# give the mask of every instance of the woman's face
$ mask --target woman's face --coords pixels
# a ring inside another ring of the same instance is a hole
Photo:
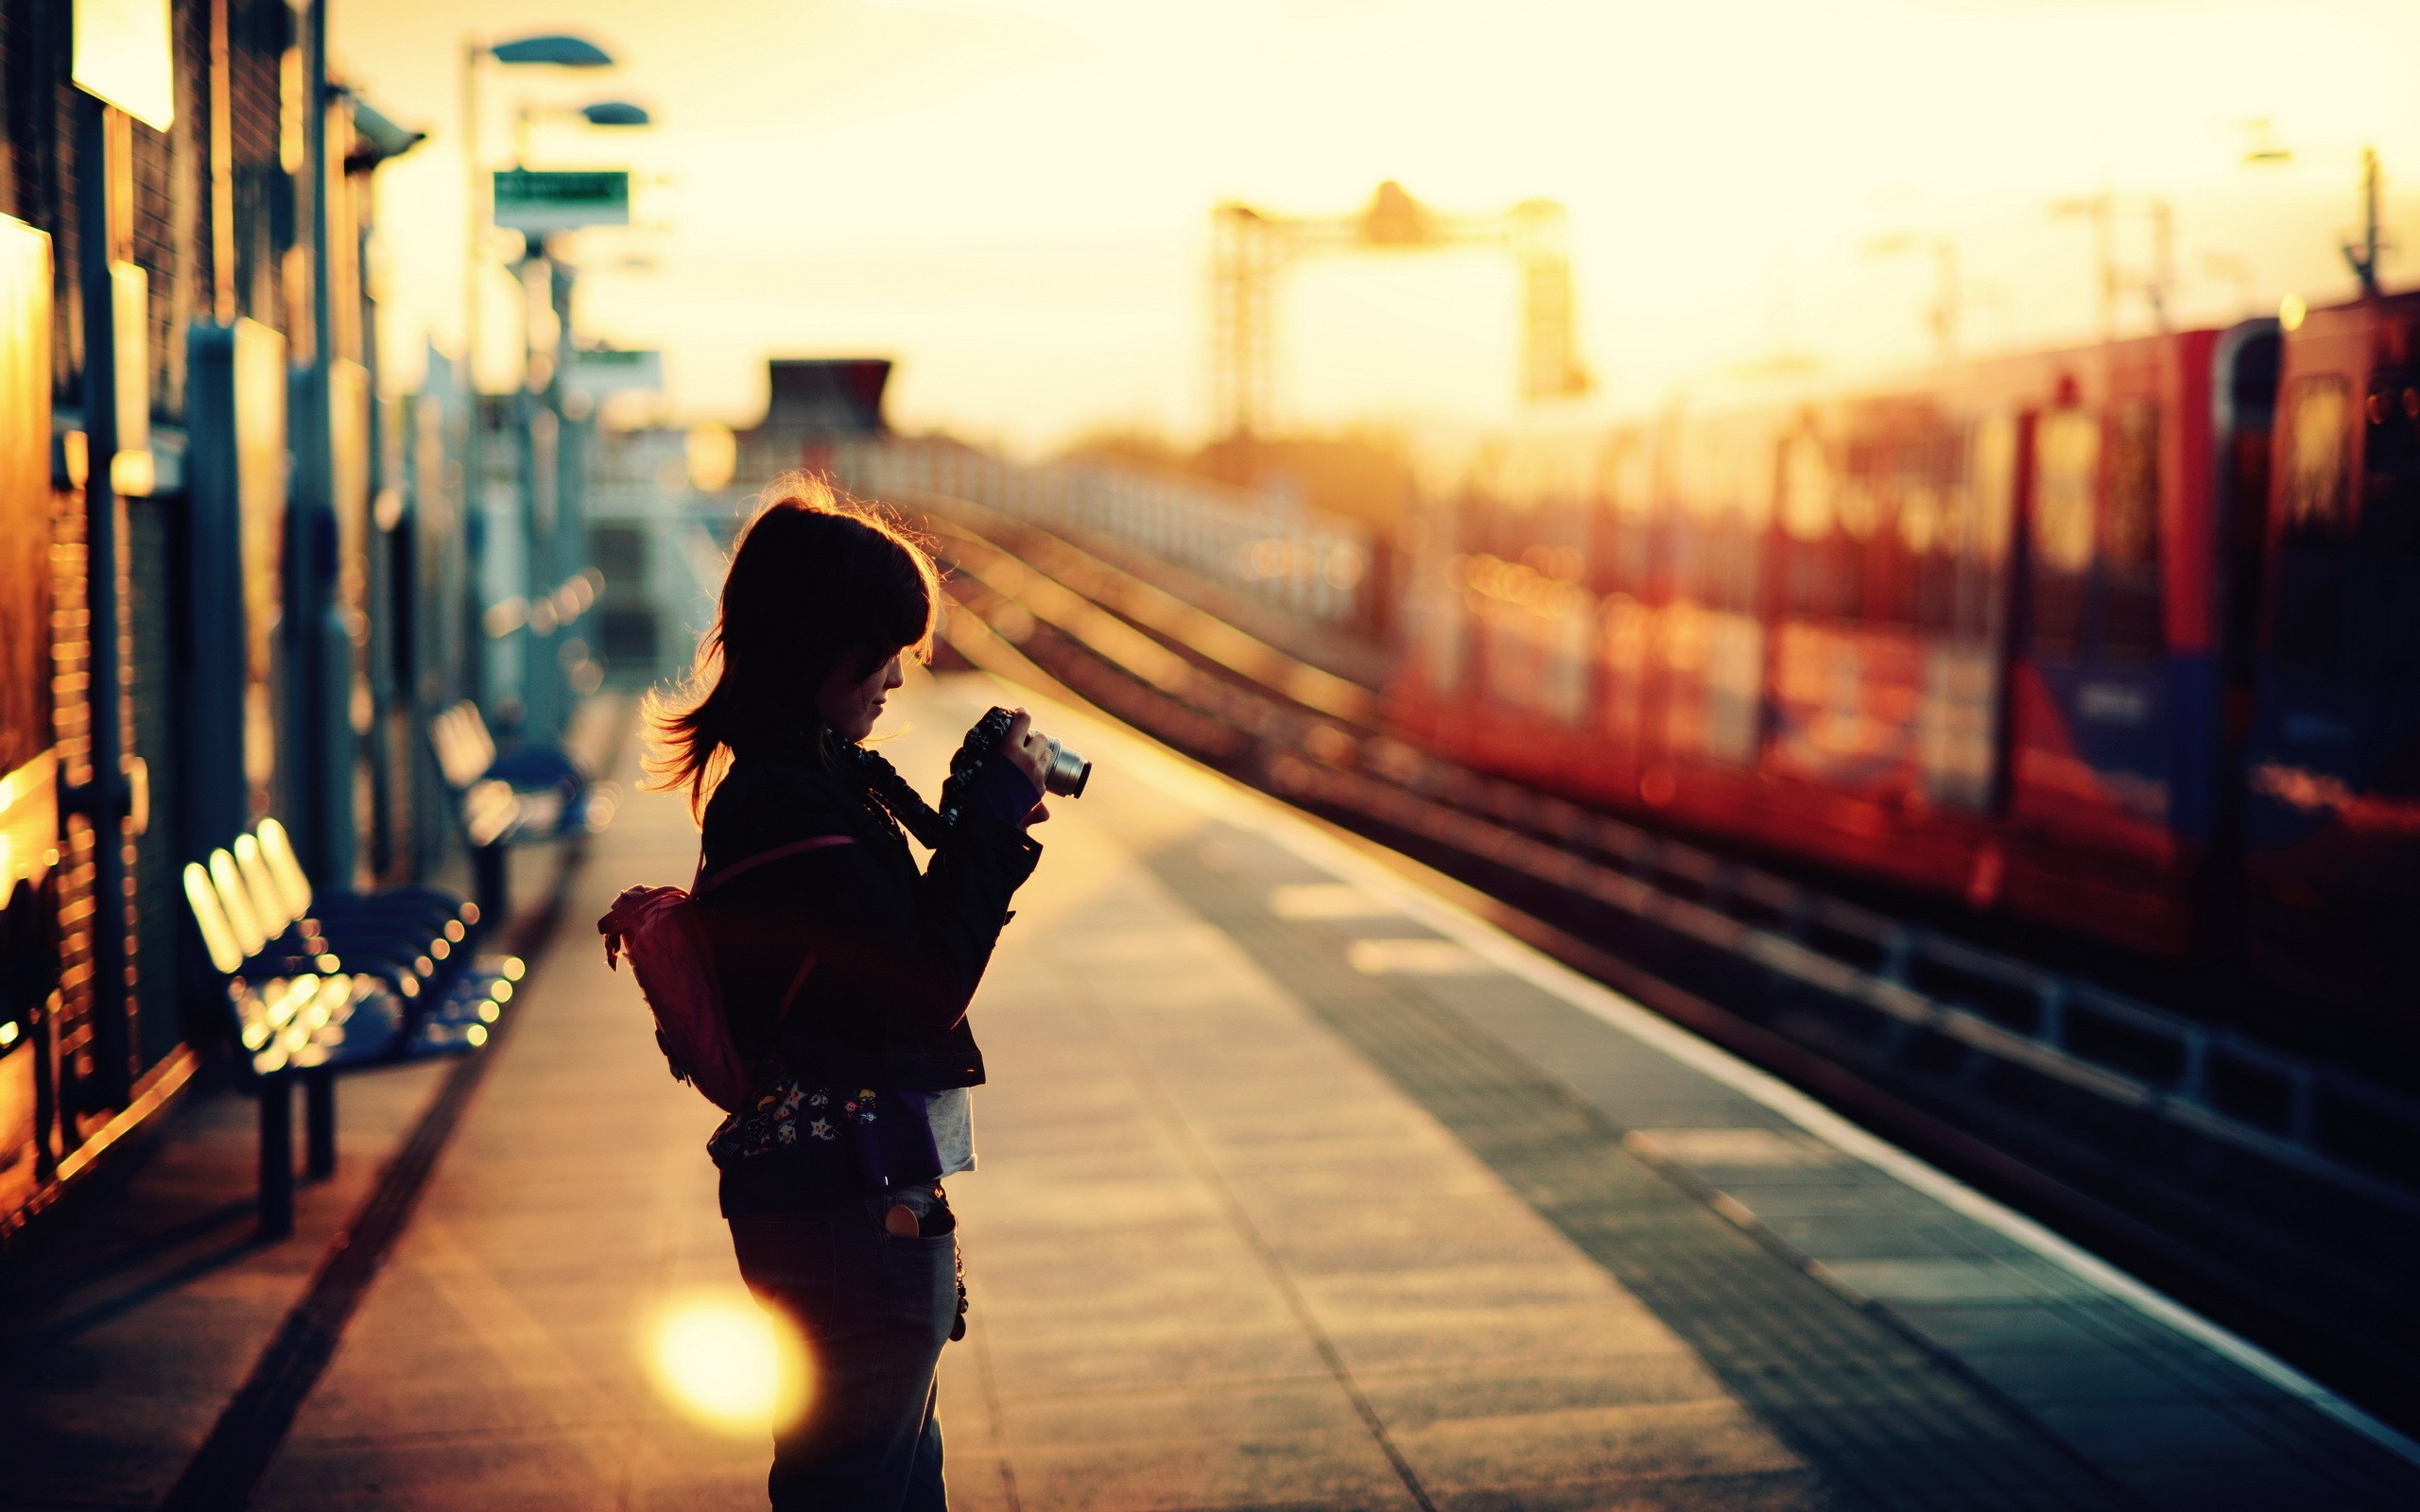
[[[843,741],[857,742],[866,739],[883,710],[888,692],[904,684],[900,652],[894,652],[871,673],[859,678],[853,664],[845,662],[827,679],[818,696],[818,710],[824,723]]]

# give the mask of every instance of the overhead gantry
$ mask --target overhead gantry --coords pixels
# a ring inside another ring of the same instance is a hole
[[[1340,216],[1282,216],[1229,200],[1214,210],[1213,309],[1214,387],[1219,434],[1249,437],[1268,426],[1273,415],[1278,332],[1274,299],[1279,279],[1294,263],[1315,255],[1494,247],[1512,256],[1521,274],[1521,396],[1530,402],[1586,393],[1591,380],[1577,356],[1565,209],[1555,201],[1530,198],[1496,215],[1461,215],[1440,212],[1416,200],[1393,180],[1381,183],[1363,211]]]

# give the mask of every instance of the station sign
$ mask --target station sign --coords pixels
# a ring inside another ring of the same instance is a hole
[[[630,224],[630,173],[622,170],[545,171],[515,168],[493,173],[493,222],[499,227],[535,235],[596,226]]]
[[[663,386],[662,355],[660,351],[608,348],[579,348],[570,352],[562,378],[567,387],[581,389],[596,397],[621,391],[660,391]]]

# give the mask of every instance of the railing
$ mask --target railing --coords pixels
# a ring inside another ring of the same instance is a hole
[[[942,438],[895,438],[842,443],[832,449],[828,467],[836,481],[854,493],[879,499],[925,493],[967,499],[1016,519],[1079,538],[1105,538],[1307,618],[1330,625],[1366,624],[1374,557],[1369,534],[1352,523],[1321,516],[1284,495],[1090,462],[1018,463]]]

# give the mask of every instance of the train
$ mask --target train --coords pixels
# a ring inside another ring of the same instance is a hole
[[[2206,329],[1947,364],[1909,378],[1633,423],[1507,438],[1486,449],[1457,487],[1432,491],[1405,528],[1398,655],[1385,693],[1390,720],[1406,738],[1472,765],[1967,909],[2106,943],[2143,962],[2192,960],[2282,1001],[2410,1031],[2420,982],[2420,295],[2401,293]]]
[[[380,167],[420,142],[327,64],[325,0],[170,0],[154,7],[11,5],[0,9],[0,89],[9,152],[0,167],[0,1241],[146,1132],[224,1061],[228,1014],[182,885],[185,868],[273,817],[322,886],[469,879],[461,823],[427,734],[440,711],[476,698],[506,735],[542,739],[560,726],[584,661],[581,595],[546,593],[588,556],[579,493],[595,421],[552,380],[513,395],[475,397],[438,353],[417,392],[404,392],[378,340],[372,185]],[[534,256],[521,269],[539,290],[554,270]]]

